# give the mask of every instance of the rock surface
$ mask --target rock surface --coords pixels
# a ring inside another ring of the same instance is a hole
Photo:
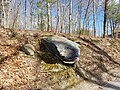
[[[25,44],[24,46],[23,44],[22,50],[28,55],[34,56],[35,51],[35,47],[31,44]]]
[[[55,35],[52,35],[54,36],[43,38],[42,41],[43,45],[45,46],[47,50],[53,54],[65,63],[69,64],[73,64],[78,61],[79,61],[80,53],[80,47],[79,49],[80,45],[64,37],[59,36]]]

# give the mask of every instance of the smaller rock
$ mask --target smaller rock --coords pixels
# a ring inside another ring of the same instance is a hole
[[[35,48],[33,45],[29,44],[25,44],[24,46],[23,44],[22,50],[28,55],[34,56]]]
[[[106,41],[106,46],[111,46],[111,43],[107,42]]]

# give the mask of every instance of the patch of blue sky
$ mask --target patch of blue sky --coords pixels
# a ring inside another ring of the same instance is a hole
[[[103,34],[103,27],[104,15],[104,11],[102,6],[103,2],[104,1],[100,1],[100,2],[99,6],[100,5],[98,9],[97,13],[96,17],[97,15],[96,20],[97,20],[96,23],[96,30],[97,30],[96,32],[97,36],[102,36]],[[56,28],[57,20],[57,9],[56,5],[58,4],[54,4],[52,7],[52,22],[53,28]],[[73,0],[73,16],[72,14],[73,18],[73,21],[77,22],[76,16],[77,18],[78,14],[78,0]],[[30,23],[30,5],[29,0],[27,0],[27,19],[28,27],[26,28],[30,29],[30,25],[29,27]],[[81,25],[83,28],[83,23],[85,16],[86,5],[87,6],[86,0],[85,0],[82,7],[84,7],[82,10],[82,18]],[[66,0],[65,1],[65,6],[67,9],[65,10],[65,14],[68,14],[66,18],[64,18],[68,21],[69,19],[69,0],[68,1]],[[93,30],[93,16],[92,12],[90,12],[90,17],[89,15],[90,19],[89,28],[91,30]],[[38,10],[37,12],[38,8],[37,6],[38,0],[34,0],[35,4],[34,6],[36,9],[36,11],[34,12],[36,16],[36,23],[38,22],[37,20]],[[47,12],[45,7],[45,3],[43,3],[44,8],[43,6],[43,12],[45,13]],[[78,23],[76,23],[76,27],[77,27],[78,27]],[[110,29],[109,32],[107,33],[110,33]],[[21,1],[24,2],[24,0]],[[59,1],[62,2],[62,0]],[[24,7],[24,5],[21,6]],[[68,27],[65,28],[68,29]],[[23,12],[22,10],[21,12]],[[78,28],[76,28],[74,28],[76,29]],[[67,24],[68,26],[68,23]]]

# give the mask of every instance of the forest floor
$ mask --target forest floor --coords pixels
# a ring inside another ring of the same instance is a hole
[[[101,38],[95,38],[82,36],[80,37],[66,35],[60,34],[65,37],[66,37],[71,40],[80,44],[81,55],[80,56],[80,60],[77,64],[76,67],[73,65],[66,65],[64,64],[59,60],[41,47],[41,39],[45,36],[55,35],[52,33],[36,31],[16,30],[15,33],[11,33],[11,30],[7,29],[2,29],[1,27],[0,32],[0,90],[90,90],[88,89],[95,90],[120,90],[120,40],[108,38],[105,39]],[[39,53],[32,56],[26,55],[21,49],[22,45],[26,44],[24,43],[29,43],[33,45]]]

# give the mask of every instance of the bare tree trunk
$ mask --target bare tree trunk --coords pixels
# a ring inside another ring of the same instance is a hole
[[[89,17],[90,12],[89,11],[86,17],[85,24],[85,26],[83,34],[88,35],[89,35],[89,27],[90,19],[90,15]]]
[[[117,27],[117,23],[112,20],[110,20],[110,22],[111,34],[112,38],[116,37],[114,36],[115,32],[115,28]]]
[[[4,0],[2,0],[2,4],[3,16],[4,16],[3,19],[3,25],[5,29],[6,27],[6,16],[5,7],[4,3],[5,4]]]
[[[107,34],[106,28],[107,24],[107,8],[108,0],[105,0],[105,4],[104,11],[104,24],[103,31],[104,29],[103,38],[105,38]]]
[[[6,8],[6,12],[5,10],[6,14],[6,28],[9,28],[10,20],[10,1],[7,1],[6,5],[7,3]]]
[[[48,20],[47,16],[44,17],[45,23],[45,31],[47,31],[48,27]]]
[[[88,10],[90,5],[90,0],[89,0],[87,6],[85,13],[84,19],[83,22],[83,35],[85,32],[84,28],[85,24],[85,21],[88,14]]]
[[[108,27],[109,25],[107,20],[106,24],[107,22],[107,27],[106,25],[107,31],[107,37],[108,35],[108,31],[109,33]]]
[[[53,26],[52,28],[52,7],[51,5],[50,16],[50,27],[51,25],[50,29],[52,30]]]
[[[72,32],[72,0],[70,0],[69,13],[69,34],[73,33]]]
[[[47,31],[50,31],[50,4],[51,3],[47,2]]]
[[[113,37],[113,29],[112,24],[112,20],[110,20],[110,24],[111,34],[112,39]]]
[[[38,0],[38,5],[39,3],[38,8],[38,23],[37,21],[38,29],[40,29],[42,32],[43,30],[43,16],[42,12],[43,6],[42,5],[42,1]]]
[[[40,18],[41,22],[40,23],[41,29],[43,32],[43,18],[42,11],[42,7],[41,9]]]
[[[62,27],[63,23],[62,25],[63,21],[63,14],[62,16],[63,12],[62,13],[63,9],[62,11],[63,7],[62,9],[63,0],[61,4],[60,2],[60,33],[64,32],[63,31],[63,25]]]
[[[60,6],[59,2],[60,4],[59,0],[57,0],[57,23],[56,28],[57,32],[58,32],[62,31],[60,29],[60,7],[58,6]]]
[[[24,21],[25,25],[25,30],[27,27],[27,18],[26,20],[27,16],[27,0],[25,0],[24,5],[25,3],[24,8],[25,6],[24,10],[25,18],[25,23]]]
[[[33,0],[30,0],[30,29],[34,28],[33,27],[33,23],[32,25],[33,21]]]
[[[17,1],[19,2],[16,1],[15,3],[16,5],[15,4],[14,16],[12,28],[15,29],[17,26],[17,22],[19,11],[21,3],[21,0]]]
[[[78,3],[78,28],[79,36],[80,38],[81,30],[81,22],[82,10],[82,0],[79,0]]]
[[[95,4],[95,0],[93,0],[93,21],[94,33],[94,37],[96,37],[96,15]]]
[[[33,23],[33,29],[36,29],[36,22],[35,24],[36,20],[36,16],[34,14],[34,16],[33,20],[34,18]]]
[[[64,29],[66,31],[64,31],[66,35],[68,27],[67,20],[68,15],[67,11],[67,7],[65,5],[64,12],[64,23],[63,23],[64,25]]]
[[[63,16],[62,21],[62,32],[65,32],[65,2],[66,1],[62,0],[63,4],[62,10],[63,8],[63,13],[62,18]]]
[[[38,10],[38,14],[37,21],[38,19],[37,24],[39,30],[40,28],[40,19],[39,8]]]
[[[116,38],[119,38],[119,33],[120,25],[119,23],[116,29]]]

